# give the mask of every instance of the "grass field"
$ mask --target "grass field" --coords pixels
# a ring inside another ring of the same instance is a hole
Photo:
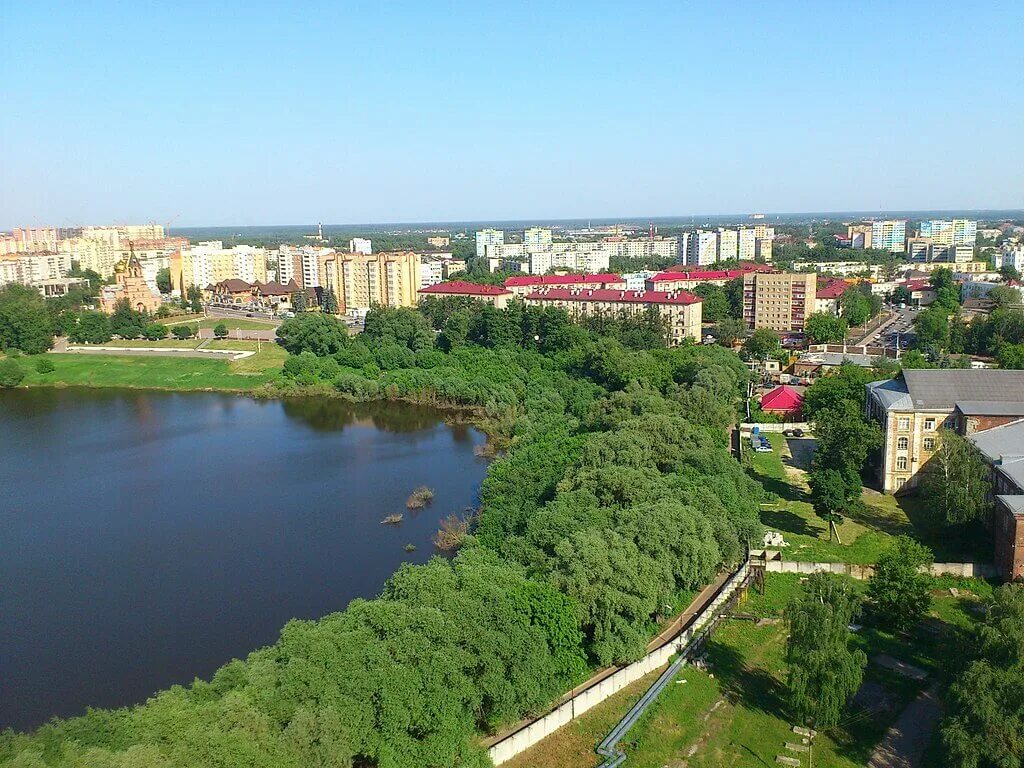
[[[193,349],[202,342],[198,339],[191,339],[181,340],[174,338],[167,338],[154,341],[142,339],[129,340],[121,339],[115,339],[97,346],[110,347],[135,348],[163,348],[186,349]]]
[[[201,329],[211,329],[222,323],[230,330],[271,330],[279,325],[281,321],[270,321],[247,318],[226,318],[211,317],[200,320],[198,324]]]
[[[842,544],[829,538],[827,526],[814,512],[808,496],[806,476],[790,453],[786,440],[781,435],[773,437],[773,453],[749,453],[753,474],[773,497],[762,509],[761,518],[766,527],[782,532],[789,546],[783,550],[785,560],[873,564],[895,535],[909,535],[931,547],[938,562],[992,561],[992,547],[980,526],[948,526],[931,516],[920,498],[909,495],[897,497],[883,494],[868,488],[863,489],[861,508],[850,514],[838,528]]]
[[[35,370],[35,358],[22,358],[22,367],[28,372],[22,384],[32,386],[79,386],[145,388],[183,390],[207,390],[250,391],[275,378],[280,367],[283,351],[271,345],[263,345],[273,347],[270,351],[236,362],[221,360],[175,357],[102,355],[50,354],[45,357],[55,365],[55,371],[43,374]]]

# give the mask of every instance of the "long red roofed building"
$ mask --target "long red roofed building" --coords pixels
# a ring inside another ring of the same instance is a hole
[[[565,309],[572,317],[577,318],[592,314],[620,315],[635,316],[654,308],[667,322],[669,330],[669,340],[671,344],[678,345],[688,338],[697,341],[701,339],[702,299],[685,291],[618,290],[609,288],[545,288],[527,294],[526,305],[549,306]]]
[[[743,262],[737,268],[720,270],[706,269],[688,269],[686,265],[677,265],[669,268],[655,275],[647,281],[647,288],[653,290],[689,290],[703,283],[707,283],[722,286],[733,280],[755,272],[769,273],[777,271],[771,265]]]
[[[506,279],[503,286],[518,296],[524,296],[542,288],[569,288],[576,287],[622,289],[626,289],[626,282],[619,274],[567,274],[563,275],[525,276],[513,276]]]
[[[494,304],[497,308],[504,309],[514,294],[504,286],[480,284],[457,280],[439,283],[419,289],[418,294],[421,298],[426,297],[461,297],[479,300]]]

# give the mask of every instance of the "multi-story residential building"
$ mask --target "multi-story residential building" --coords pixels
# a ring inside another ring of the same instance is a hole
[[[551,229],[539,227],[525,229],[523,242],[529,250],[537,249],[543,250],[550,247],[553,241]]]
[[[773,259],[773,237],[767,238],[757,238],[755,242],[755,260],[761,263],[770,264]]]
[[[172,289],[185,295],[189,287],[194,286],[203,289],[229,279],[240,279],[249,283],[266,282],[266,249],[243,245],[225,248],[222,241],[205,241],[179,250],[170,257],[169,262]]]
[[[62,253],[66,253],[72,261],[76,262],[82,270],[93,270],[106,280],[113,276],[115,266],[120,260],[122,255],[118,245],[105,240],[99,240],[83,237],[75,237],[59,241],[59,248]]]
[[[626,280],[621,276],[613,274],[567,274],[563,275],[525,276],[515,276],[505,279],[504,287],[517,296],[523,297],[543,288],[604,288],[622,290],[627,288]]]
[[[873,229],[872,225],[858,224],[856,225],[847,225],[847,238],[851,243],[851,247],[855,249],[871,249],[873,245],[872,237],[873,233]]]
[[[636,291],[648,288],[648,281],[660,273],[652,270],[640,270],[642,271],[624,274],[622,276],[626,289]]]
[[[8,283],[19,283],[28,285],[44,281],[60,279],[66,276],[71,267],[71,261],[67,254],[59,253],[35,252],[23,252],[18,254],[11,254],[0,256],[0,285]]]
[[[488,253],[488,249],[494,245],[504,245],[504,231],[489,228],[480,230],[475,233],[476,245],[476,254],[477,258],[485,258],[493,255]]]
[[[528,252],[528,270],[531,275],[543,275],[553,269],[562,269],[580,272],[596,273],[609,268],[611,251],[601,243],[558,243],[557,246],[571,246],[564,248],[551,248],[553,250]]]
[[[128,243],[143,240],[149,241],[166,239],[165,228],[161,225],[149,223],[151,224],[134,225],[88,226],[81,229],[79,236],[88,239],[106,243],[116,248],[128,251]]]
[[[1004,245],[994,258],[994,266],[998,270],[1006,266],[1012,267],[1019,272],[1024,272],[1024,245],[1018,244],[1014,245]]]
[[[926,237],[913,237],[906,240],[906,249],[907,259],[912,262],[923,262],[931,260],[929,257],[932,244],[931,238]]]
[[[718,259],[718,232],[699,230],[690,234],[687,253],[686,264],[692,266],[707,266],[715,263]]]
[[[763,239],[768,240],[774,239],[775,235],[774,227],[762,224],[758,224],[753,227],[754,233],[754,237],[759,240]]]
[[[945,427],[968,436],[1024,417],[1024,371],[993,369],[905,369],[899,378],[867,384],[867,416],[880,424],[884,438],[880,463],[876,469],[884,491],[890,493],[916,487],[921,474],[938,447],[938,430]]]
[[[815,310],[817,276],[813,273],[781,273],[755,272],[744,275],[743,294],[743,317],[750,329],[767,328],[782,332],[803,332],[806,319]]]
[[[466,268],[466,261],[462,259],[455,259],[453,258],[445,260],[443,264],[444,268],[444,277],[447,281],[449,279],[454,275],[460,273],[465,272]]]
[[[738,234],[736,230],[718,228],[718,261],[735,260],[738,256]]]
[[[684,291],[632,291],[624,290],[580,288],[544,288],[527,294],[526,305],[549,306],[565,309],[574,319],[593,314],[612,316],[622,314],[630,316],[641,315],[652,309],[658,312],[665,320],[669,329],[669,340],[672,345],[678,345],[686,339],[701,340],[702,299]]]
[[[934,243],[942,245],[965,245],[974,246],[977,238],[977,221],[966,219],[953,219],[951,220],[925,220],[920,223],[919,232],[921,237],[930,238]]]
[[[905,253],[906,235],[906,220],[880,220],[872,223],[871,248],[886,250],[892,253]]]
[[[685,290],[691,290],[700,284],[705,283],[722,286],[735,279],[741,278],[750,273],[759,271],[772,272],[771,267],[749,263],[745,263],[734,269],[724,270],[695,270],[677,267],[673,267],[651,276],[643,287],[652,290],[666,291]]]
[[[502,269],[528,272],[534,275],[541,275],[553,269],[596,272],[608,269],[611,258],[618,257],[651,261],[668,259],[679,262],[682,254],[680,243],[685,239],[678,237],[661,237],[628,239],[621,236],[613,236],[600,241],[554,241],[544,245],[536,245],[529,243],[494,243],[485,246],[490,271]],[[532,236],[532,241],[537,242],[538,236]]]
[[[339,253],[326,256],[323,266],[325,280],[323,287],[334,292],[338,300],[339,312],[345,313],[351,310],[367,309],[375,305],[387,307],[408,307],[415,306],[420,285],[420,255],[414,252],[403,251],[399,252],[382,252],[377,254]]]
[[[444,281],[444,262],[440,260],[422,260],[420,264],[420,282],[421,288],[435,285]]]
[[[852,287],[852,284],[840,279],[832,279],[816,287],[815,298],[815,312],[822,312],[838,316],[840,312],[840,300],[843,294]]]
[[[349,249],[351,253],[356,253],[364,255],[372,255],[372,241],[364,238],[352,238],[349,243]]]
[[[970,439],[989,465],[994,509],[992,528],[995,538],[995,554],[994,563],[1000,576],[1008,582],[1024,578],[1024,418],[971,434]]]
[[[512,292],[501,286],[477,284],[461,281],[449,281],[422,288],[417,292],[420,297],[436,297],[440,298],[449,297],[467,298],[490,303],[500,309],[504,309],[513,297]]]
[[[305,288],[302,277],[303,267],[301,249],[286,245],[281,245],[276,255],[276,279],[284,284],[294,281],[301,288]]]
[[[756,257],[756,239],[755,228],[751,228],[743,227],[738,230],[738,259],[741,261],[754,261]]]
[[[15,246],[15,250],[10,252],[56,252],[59,238],[58,229],[50,227],[26,227],[22,228],[14,228],[11,233]]]

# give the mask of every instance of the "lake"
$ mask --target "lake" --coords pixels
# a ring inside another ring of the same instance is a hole
[[[86,708],[136,704],[158,689],[210,675],[224,663],[274,641],[289,618],[314,618],[343,609],[352,598],[376,596],[385,580],[403,562],[425,562],[435,551],[429,539],[443,517],[474,505],[487,464],[474,455],[485,436],[464,424],[448,423],[437,410],[402,404],[354,404],[328,399],[261,401],[227,395],[72,389],[0,391],[0,727],[32,728],[52,717],[79,714]],[[433,503],[415,514],[404,509],[407,496],[420,484],[435,490]],[[382,525],[380,521],[393,512],[405,514],[399,526]]]

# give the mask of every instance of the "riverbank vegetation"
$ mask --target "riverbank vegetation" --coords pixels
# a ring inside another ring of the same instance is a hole
[[[489,764],[478,737],[543,708],[597,666],[641,657],[650,632],[690,591],[708,582],[720,567],[734,564],[760,535],[758,511],[762,490],[729,454],[727,432],[748,375],[741,361],[725,348],[690,345],[669,350],[651,325],[618,323],[605,334],[572,325],[561,310],[451,305],[434,312],[376,310],[367,318],[366,332],[350,340],[342,324],[318,315],[285,322],[280,331],[289,354],[275,389],[281,393],[330,390],[355,399],[400,399],[477,409],[505,438],[505,454],[492,464],[480,491],[482,506],[471,531],[452,525],[462,545],[454,559],[435,558],[423,566],[402,566],[375,600],[356,600],[344,611],[316,621],[290,621],[277,643],[224,666],[212,679],[158,693],[144,705],[53,722],[28,735],[7,733],[0,737],[0,760],[12,765],[274,765],[483,766]],[[97,363],[91,359],[56,355],[58,364]],[[138,364],[181,364],[154,357]]]

